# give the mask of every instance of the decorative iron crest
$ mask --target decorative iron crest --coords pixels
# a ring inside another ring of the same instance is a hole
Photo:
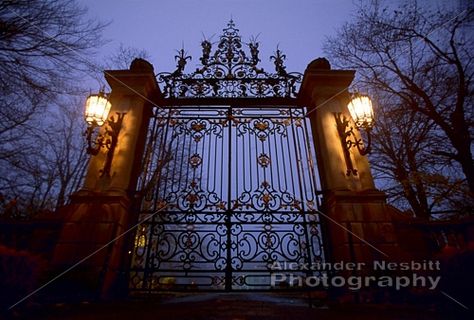
[[[297,94],[297,85],[301,82],[302,74],[294,72],[288,73],[284,64],[286,57],[278,47],[274,55],[270,57],[275,66],[275,73],[269,73],[258,66],[259,59],[259,43],[254,38],[247,44],[242,42],[239,30],[235,28],[235,23],[231,19],[218,40],[216,51],[212,52],[213,43],[206,39],[201,42],[202,52],[200,60],[202,67],[189,74],[185,74],[184,70],[188,60],[192,57],[187,55],[184,49],[181,49],[175,57],[177,64],[176,71],[157,74],[158,82],[163,84],[163,90],[165,98],[192,98],[215,97],[227,98],[238,97],[276,97],[295,98]],[[244,45],[248,47],[249,55],[243,49]]]

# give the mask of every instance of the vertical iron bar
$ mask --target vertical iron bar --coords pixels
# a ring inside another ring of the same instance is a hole
[[[147,222],[148,227],[147,229],[148,235],[147,239],[147,243],[145,243],[146,253],[145,263],[143,275],[143,285],[146,285],[149,292],[151,291],[149,279],[153,271],[149,269],[150,261],[150,257],[152,253],[153,249],[153,242],[154,236],[152,231],[156,223],[156,216]],[[157,161],[157,166],[159,166],[160,161],[165,151],[166,137],[168,133],[171,116],[172,113],[170,109],[167,109],[168,111],[166,123],[166,127],[161,130],[161,135],[160,144],[156,161]],[[154,187],[155,189],[153,193],[155,194],[154,199],[159,198],[160,187],[161,183],[162,173],[160,172],[158,177],[158,181]],[[164,119],[160,114],[152,120],[156,123]],[[156,200],[153,204],[153,209],[156,210]],[[154,156],[154,152],[152,152],[152,157]],[[159,242],[157,240],[157,245]]]
[[[297,160],[297,170],[299,183],[298,183],[300,190],[300,194],[302,202],[301,207],[301,213],[303,221],[304,234],[306,243],[306,253],[307,257],[305,262],[309,265],[311,264],[311,248],[312,244],[309,237],[308,232],[308,226],[305,207],[303,203],[305,199],[306,190],[302,190],[305,186],[302,180],[303,179],[302,174],[303,169],[301,163],[301,148],[300,144],[301,144],[297,130],[295,130],[295,125],[293,121],[293,109],[289,108],[290,117],[292,125],[291,124],[293,135],[293,141],[295,145],[295,153]],[[307,269],[306,274],[311,277],[311,271]]]
[[[232,266],[231,243],[232,238],[231,235],[231,228],[232,226],[231,221],[232,211],[231,202],[232,198],[231,193],[231,185],[232,181],[231,176],[232,176],[231,172],[232,168],[231,166],[232,152],[232,106],[229,106],[228,113],[228,170],[227,174],[228,192],[228,208],[225,221],[226,225],[227,246],[226,249],[226,263],[225,286],[225,291],[232,291]]]
[[[164,153],[168,142],[172,141],[173,160],[159,178],[160,182],[153,188],[153,201],[168,197],[171,192],[176,200],[186,202],[190,181],[199,179],[198,188],[204,191],[207,203],[203,208],[203,214],[219,214],[220,218],[197,222],[196,228],[203,227],[205,232],[207,224],[214,224],[217,228],[213,232],[219,233],[218,228],[225,228],[225,232],[216,235],[219,240],[219,259],[226,264],[215,268],[206,264],[214,262],[203,256],[203,263],[198,259],[191,270],[176,265],[183,250],[187,252],[185,245],[175,243],[173,239],[161,239],[162,232],[151,234],[155,227],[164,228],[167,233],[180,233],[187,224],[187,214],[200,215],[201,209],[184,210],[178,202],[173,204],[180,206],[168,213],[176,216],[176,221],[163,220],[159,217],[148,224],[148,239],[143,257],[147,264],[137,264],[137,271],[144,273],[145,291],[150,293],[164,288],[154,287],[154,275],[189,280],[196,276],[195,271],[202,271],[205,277],[217,274],[221,281],[218,288],[211,286],[207,289],[229,290],[258,289],[266,285],[252,280],[245,281],[244,270],[251,280],[257,273],[253,266],[260,266],[263,261],[260,255],[245,257],[242,265],[236,264],[240,254],[238,244],[240,231],[255,237],[273,234],[277,236],[298,232],[299,253],[287,261],[311,263],[318,254],[314,250],[323,244],[317,242],[317,236],[311,237],[311,228],[314,224],[308,213],[307,201],[312,200],[319,187],[314,180],[316,172],[311,165],[313,151],[308,140],[311,135],[299,108],[276,106],[269,110],[248,108],[249,114],[243,114],[232,105],[221,107],[215,124],[222,127],[221,131],[208,128],[208,137],[204,136],[196,143],[192,137],[193,130],[182,129],[193,121],[205,121],[211,126],[213,116],[207,116],[201,108],[177,109],[178,113],[156,114],[154,120],[156,125],[160,117],[168,120],[167,125],[158,130],[161,136],[155,134],[148,140],[154,140],[151,149],[164,145],[158,153]],[[288,209],[260,209],[254,200],[261,190],[260,183],[268,178],[276,197],[289,195],[297,201],[301,201],[301,208],[295,211],[290,201]],[[260,132],[268,135],[265,141],[259,140],[257,127],[251,130],[253,121],[268,121],[274,125],[283,125],[278,117],[288,116],[291,124],[283,128],[284,133],[272,127]],[[179,250],[174,256],[155,261],[160,240],[170,240],[170,245],[177,245]],[[199,150],[202,161],[199,169],[192,169],[188,157]],[[258,154],[267,152],[272,162],[268,168],[258,166]],[[291,221],[280,221],[281,213],[289,211],[295,214]],[[282,247],[268,249],[279,257],[285,257]],[[249,244],[259,252],[266,246],[258,242]],[[212,196],[219,201],[227,202],[224,208],[215,206]],[[241,117],[242,133],[239,137],[238,123],[233,117]],[[300,127],[292,123],[295,119],[304,121]],[[169,119],[176,117],[181,123],[171,124]],[[260,228],[268,224],[274,227],[272,231]],[[236,210],[235,203],[242,195],[240,206]],[[264,212],[272,221],[261,220]],[[275,109],[286,111],[275,116]],[[307,244],[303,249],[301,245],[304,240]],[[143,206],[141,214],[147,213]],[[153,266],[153,262],[162,263]],[[171,138],[173,132],[178,134]]]

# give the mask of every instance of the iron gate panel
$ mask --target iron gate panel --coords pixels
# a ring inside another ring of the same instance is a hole
[[[156,108],[149,132],[139,189],[143,197],[139,218],[144,222],[139,226],[135,240],[130,273],[130,288],[133,292],[169,290],[229,290],[278,289],[270,286],[271,266],[274,262],[294,262],[298,265],[323,261],[321,230],[317,210],[319,197],[309,123],[305,116],[304,108],[284,106],[271,107],[206,106]],[[295,274],[307,274],[312,272],[303,269],[291,271]]]

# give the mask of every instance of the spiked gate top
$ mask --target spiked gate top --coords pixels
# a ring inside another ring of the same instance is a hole
[[[273,62],[275,67],[275,73],[269,73],[258,66],[259,59],[259,43],[254,40],[247,44],[243,43],[237,28],[231,19],[217,43],[217,49],[213,50],[215,44],[206,39],[201,42],[202,52],[200,59],[201,67],[196,69],[193,73],[185,74],[184,70],[188,60],[191,60],[191,56],[187,56],[184,49],[179,50],[175,58],[177,62],[176,70],[171,73],[167,72],[158,74],[158,82],[162,84],[165,98],[227,98],[250,97],[255,98],[272,97],[295,98],[297,93],[296,85],[301,82],[302,74],[293,72],[288,74],[284,65],[285,56],[278,48],[270,58]],[[244,52],[243,46],[248,46],[248,53]]]

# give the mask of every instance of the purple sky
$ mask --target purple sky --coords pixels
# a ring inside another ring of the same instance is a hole
[[[88,8],[91,15],[112,23],[105,30],[104,36],[111,41],[100,50],[103,57],[117,50],[120,44],[146,50],[150,56],[150,61],[154,64],[156,72],[169,71],[174,70],[176,49],[180,49],[183,42],[186,50],[194,57],[187,67],[186,72],[193,71],[201,53],[200,42],[204,36],[209,37],[215,34],[212,42],[216,41],[232,15],[243,41],[247,42],[251,36],[259,36],[261,65],[268,71],[273,71],[273,66],[268,59],[279,43],[280,48],[287,56],[287,70],[303,72],[309,62],[318,57],[323,56],[322,45],[325,36],[333,34],[335,29],[348,19],[355,7],[352,0],[173,0],[154,1],[150,0],[77,0]]]

